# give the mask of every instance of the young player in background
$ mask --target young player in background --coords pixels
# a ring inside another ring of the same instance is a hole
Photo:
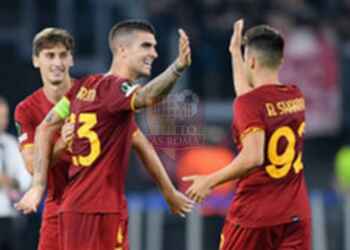
[[[242,58],[242,38],[243,20],[236,22],[230,47],[233,63],[234,81],[237,97],[233,106],[233,132],[239,151],[237,157],[226,167],[208,176],[186,176],[184,180],[193,182],[187,191],[188,196],[200,203],[210,191],[217,186],[230,180],[238,179],[235,196],[225,222],[221,237],[221,250],[228,250],[242,249],[247,250],[285,250],[289,249],[300,250],[311,250],[311,233],[309,200],[304,175],[302,159],[303,143],[303,137],[305,125],[305,103],[303,95],[295,85],[284,85],[279,82],[278,75],[283,56],[284,41],[279,32],[266,25],[255,26],[247,31],[243,40],[244,58]]]
[[[40,70],[43,86],[18,104],[15,111],[15,120],[18,130],[19,140],[21,147],[21,152],[24,159],[26,167],[29,173],[33,174],[34,141],[35,131],[37,127],[53,107],[73,85],[74,81],[69,74],[69,70],[73,63],[72,53],[74,48],[74,41],[72,36],[65,30],[56,28],[46,28],[39,32],[33,39],[32,52],[33,65]],[[56,137],[57,141],[52,155],[56,158],[48,173],[47,195],[45,202],[41,225],[38,250],[58,250],[58,210],[62,200],[63,191],[67,182],[67,170],[70,162],[70,158],[68,154],[64,152],[66,145],[57,132]],[[72,132],[68,125],[67,129]]]

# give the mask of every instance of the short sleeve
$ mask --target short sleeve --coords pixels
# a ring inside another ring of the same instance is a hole
[[[134,102],[135,95],[137,88],[138,90],[139,85],[130,83],[130,82],[126,81],[122,81],[113,78],[109,80],[108,87],[106,95],[107,108],[109,112],[113,113],[121,111],[135,111]]]
[[[15,122],[18,136],[18,140],[20,144],[21,148],[33,146],[36,127],[33,120],[28,112],[23,106],[19,104],[16,108],[15,111]]]
[[[260,105],[254,100],[247,98],[247,96],[243,96],[237,98],[234,105],[234,124],[241,139],[243,137],[250,132],[258,130],[265,130],[265,125],[261,111]]]

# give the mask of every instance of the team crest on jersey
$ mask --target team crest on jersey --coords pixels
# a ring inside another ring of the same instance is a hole
[[[124,82],[122,83],[120,88],[122,92],[123,92],[126,97],[128,97],[138,86],[138,85],[127,82]]]

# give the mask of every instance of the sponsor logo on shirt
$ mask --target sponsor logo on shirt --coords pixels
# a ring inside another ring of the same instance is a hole
[[[89,102],[93,102],[96,98],[96,90],[94,89],[88,89],[85,87],[81,87],[77,95],[76,96],[77,99],[82,101]]]

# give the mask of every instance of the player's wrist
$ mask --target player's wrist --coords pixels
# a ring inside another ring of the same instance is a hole
[[[31,187],[31,189],[33,189],[41,193],[42,194],[44,193],[45,189],[45,185],[41,183],[33,183]]]
[[[174,63],[171,66],[172,71],[177,75],[180,76],[182,75],[184,71],[187,67],[182,64],[181,63],[179,60],[180,59],[176,59]]]
[[[219,181],[217,177],[215,176],[217,175],[211,174],[213,175],[209,175],[207,179],[208,187],[211,189],[215,188],[219,183]]]
[[[171,186],[173,187],[165,187],[161,188],[161,190],[163,194],[165,197],[169,197],[173,196],[176,191],[175,187]]]

